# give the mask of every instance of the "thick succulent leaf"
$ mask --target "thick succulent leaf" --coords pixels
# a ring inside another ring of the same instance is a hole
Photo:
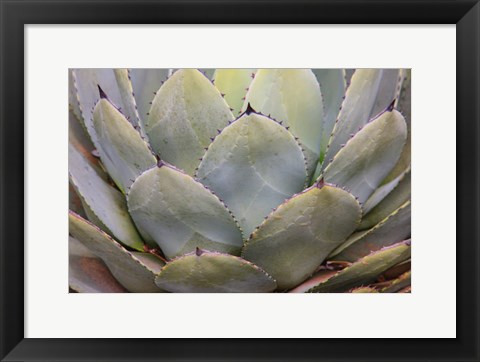
[[[372,252],[400,241],[410,236],[411,230],[411,205],[409,200],[407,202],[374,227],[368,230],[355,233],[351,235],[349,239],[332,253],[332,259],[352,262]]]
[[[162,86],[155,96],[145,128],[152,147],[162,159],[192,175],[211,140],[217,133],[217,129],[222,129],[234,118],[227,104],[213,84],[201,73],[195,69],[183,69],[175,72]]]
[[[104,261],[115,278],[130,292],[147,293],[161,292],[162,290],[156,286],[154,282],[155,274],[149,267],[134,256],[108,235],[92,224],[70,211],[69,216],[69,231],[72,236],[80,241],[90,250]],[[159,259],[158,263],[163,265]]]
[[[227,292],[246,293],[253,293],[272,292],[276,287],[275,280],[257,266],[247,261],[237,257],[226,254],[215,253],[198,249],[194,252],[178,258],[177,258],[166,264],[156,279],[156,282],[159,287],[170,292],[211,293],[223,293]]]
[[[123,101],[113,69],[73,69],[73,73],[74,83],[81,111],[85,125],[90,136],[95,145],[96,137],[93,127],[93,110],[100,98],[99,87],[107,94],[110,100],[114,103],[117,108],[123,109],[124,107]]]
[[[380,290],[380,292],[385,293],[395,293],[408,286],[410,286],[411,282],[411,271],[406,272],[396,279],[390,282],[389,285],[384,288]]]
[[[345,77],[345,69],[312,69],[320,85],[320,88],[323,100],[324,112],[324,125],[322,133],[320,152],[320,163],[322,162],[327,146],[329,140],[342,103],[344,98],[346,86]]]
[[[275,278],[280,290],[290,289],[303,281],[311,275],[323,261],[328,254],[348,237],[358,225],[361,215],[360,206],[353,196],[347,192],[338,188],[327,185],[319,188],[319,184],[314,186],[288,200],[269,216],[251,236],[245,245],[242,254],[244,258],[258,265]]]
[[[396,107],[402,114],[407,122],[408,134],[405,146],[399,159],[396,165],[384,181],[385,184],[390,182],[404,173],[406,169],[410,168],[411,160],[411,69],[402,69],[402,85],[397,100]]]
[[[117,83],[122,101],[122,107],[121,112],[132,125],[140,132],[141,128],[136,103],[134,97],[133,88],[129,76],[128,69],[122,68],[114,69],[114,73]]]
[[[393,212],[410,199],[411,195],[411,176],[410,171],[408,171],[401,175],[395,180],[390,183],[383,186],[376,190],[374,194],[369,198],[365,204],[365,214],[359,227],[359,230],[369,229],[387,217]],[[391,190],[386,195],[382,195],[386,190],[386,188]],[[380,202],[375,201],[383,196]],[[372,208],[371,203],[376,203]],[[395,186],[391,188],[393,182]]]
[[[157,256],[149,253],[141,252],[129,252],[144,265],[153,273],[156,275],[158,274],[165,264],[165,262]]]
[[[243,244],[241,232],[232,216],[221,201],[201,184],[188,175],[160,162],[159,167],[152,168],[139,176],[131,188],[128,197],[128,205],[130,213],[138,228],[157,243],[168,259],[192,251],[197,247],[234,254],[238,254]]]
[[[69,287],[79,293],[123,293],[127,291],[113,276],[102,260],[92,253],[80,242],[74,238],[70,237],[69,240]]]
[[[289,127],[291,132],[298,138],[303,147],[307,162],[308,173],[312,174],[319,158],[324,118],[322,99],[319,85],[313,72],[309,69],[259,69],[247,92],[243,110],[247,109],[248,104],[258,112],[268,115]]]
[[[403,173],[395,179],[386,184],[379,186],[375,191],[368,199],[363,206],[363,214],[366,215],[380,203],[392,192],[399,186],[408,190],[410,190],[410,186],[408,187],[406,186],[411,185],[410,178],[410,169],[409,169]],[[395,209],[402,204],[408,200],[405,200],[398,205]]]
[[[367,286],[363,286],[361,287],[355,288],[350,291],[350,293],[378,293],[378,291],[374,288]]]
[[[74,114],[72,111],[69,111],[69,144],[70,144],[77,149],[77,151],[81,153],[95,169],[103,179],[107,179],[107,175],[102,170],[98,163],[98,159],[91,153],[96,149],[92,142],[84,126],[78,118]]]
[[[74,114],[77,118],[77,119],[82,121],[83,124],[83,121],[82,114],[78,100],[74,82],[73,70],[69,68],[68,72],[69,92],[69,103],[70,109]]]
[[[121,113],[110,103],[108,99],[102,98],[95,107],[93,117],[94,127],[97,138],[97,149],[104,166],[121,191],[125,193],[136,178],[144,171],[152,167],[156,164],[156,159],[150,150],[146,142],[142,139],[140,135]]]
[[[238,115],[240,112],[243,105],[248,88],[256,71],[256,69],[216,69],[214,76],[214,84],[221,93],[225,95],[225,99],[231,108],[234,115]]]
[[[373,118],[383,111],[394,101],[401,83],[401,78],[400,69],[384,69],[383,72],[374,106],[370,114],[369,118]]]
[[[398,161],[407,137],[407,129],[404,118],[397,110],[388,110],[360,130],[338,153],[333,160],[325,170],[323,176],[325,181],[345,188],[358,198],[360,203],[364,203],[380,184]]]
[[[129,69],[129,75],[131,80],[132,88],[134,96],[140,119],[141,128],[144,129],[144,128],[152,102],[156,93],[167,78],[168,77],[169,69]]]
[[[347,141],[354,134],[368,122],[377,96],[383,72],[381,69],[357,69],[353,75],[340,111],[331,135],[323,165],[323,170]]]
[[[289,293],[304,293],[322,282],[327,280],[339,272],[335,271],[329,270],[323,270],[316,273],[310,278],[295,288],[289,291]]]
[[[94,169],[80,153],[71,145],[69,145],[69,168],[70,180],[85,203],[98,218],[112,233],[114,237],[126,245],[138,250],[143,250],[143,242],[134,225],[128,213],[126,202],[124,195],[110,185],[98,175]]]
[[[306,175],[305,162],[300,146],[290,132],[273,120],[255,113],[245,114],[223,130],[215,139],[209,148],[199,166],[197,174],[198,180],[208,187],[223,200],[236,217],[246,236],[252,232],[273,209],[304,188]]]
[[[382,249],[376,252],[370,254],[326,280],[321,281],[321,282],[306,292],[325,293],[333,293],[344,292],[352,288],[370,283],[372,281],[385,270],[398,263],[410,258],[411,250],[410,241],[405,241]]]
[[[200,68],[199,71],[204,74],[207,79],[212,80],[213,80],[216,69],[214,68]]]

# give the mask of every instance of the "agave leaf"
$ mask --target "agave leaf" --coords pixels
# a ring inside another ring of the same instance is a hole
[[[119,244],[115,240],[95,226],[72,212],[69,212],[69,231],[72,236],[77,239],[95,254],[103,260],[108,267],[114,277],[130,292],[147,293],[162,292],[154,283],[155,273],[148,265],[143,263]],[[163,266],[163,263],[158,259],[157,263]]]
[[[141,130],[144,130],[146,120],[147,120],[149,111],[156,92],[158,91],[162,84],[168,78],[169,69],[129,69],[129,75],[131,82],[134,96],[140,119]]]
[[[411,271],[407,271],[396,279],[390,282],[389,285],[379,291],[382,293],[395,293],[408,286],[410,286],[411,282]]]
[[[82,155],[71,145],[69,145],[69,166],[70,180],[85,203],[105,226],[111,231],[114,237],[126,245],[138,250],[143,250],[143,242],[134,225],[128,213],[124,195],[104,181]]]
[[[212,68],[200,68],[202,69],[197,69],[202,73],[203,73],[206,78],[210,80],[213,80],[216,69]]]
[[[264,116],[248,112],[223,130],[215,139],[209,148],[198,168],[197,177],[200,182],[209,187],[222,199],[233,213],[247,236],[255,229],[272,210],[294,194],[302,190],[305,184],[306,173],[304,157],[300,147],[292,135],[285,128],[274,121]]]
[[[323,100],[324,112],[324,124],[321,141],[320,154],[320,163],[322,163],[329,140],[339,111],[344,98],[346,86],[345,77],[345,69],[312,69],[319,83]]]
[[[395,99],[401,84],[401,78],[400,69],[384,69],[380,82],[376,99],[372,110],[369,119],[373,118],[386,109]]]
[[[402,83],[401,90],[398,96],[396,106],[402,114],[407,122],[408,134],[405,146],[397,163],[390,173],[383,182],[385,184],[390,182],[398,177],[410,167],[411,161],[411,90],[411,69],[402,69]]]
[[[217,134],[217,129],[222,129],[234,118],[221,94],[205,76],[196,69],[183,69],[175,72],[162,86],[155,96],[145,128],[151,144],[153,148],[160,156],[164,160],[192,175],[207,147],[211,143],[211,139]]]
[[[368,122],[377,96],[383,72],[381,69],[357,69],[353,75],[347,91],[330,138],[322,168],[324,170],[333,158],[347,141],[354,134]]]
[[[96,141],[96,137],[93,125],[93,110],[98,101],[100,100],[99,87],[105,92],[116,107],[122,110],[126,108],[124,105],[115,74],[113,69],[73,69],[73,78],[78,101],[85,125],[94,145]]]
[[[165,264],[165,262],[157,256],[149,253],[141,252],[129,252],[144,265],[154,274],[157,275],[163,267]]]
[[[410,199],[411,195],[411,176],[410,171],[408,171],[401,175],[395,180],[390,183],[383,186],[376,190],[374,194],[368,199],[365,205],[365,214],[359,227],[359,231],[370,228],[377,224],[393,212]],[[375,206],[370,207],[369,202],[375,202],[371,199],[375,199],[380,197],[385,188],[390,188],[392,183],[397,183]]]
[[[142,134],[142,130],[139,118],[139,115],[134,97],[133,89],[129,75],[128,69],[122,68],[114,69],[115,80],[116,79],[123,105],[122,109],[122,113],[126,118],[130,124]]]
[[[241,293],[253,293],[272,292],[276,287],[276,283],[270,276],[257,266],[240,258],[226,254],[215,253],[198,249],[195,252],[182,256],[171,261],[162,269],[156,280],[157,285],[163,289],[172,292],[185,292],[218,293],[232,292]]]
[[[258,265],[275,278],[280,290],[290,289],[303,281],[313,273],[329,253],[346,239],[358,225],[361,215],[360,206],[353,196],[347,192],[335,187],[327,185],[315,185],[305,191],[291,198],[270,215],[251,236],[245,245],[241,255],[246,259]]]
[[[321,270],[313,275],[313,276],[295,288],[289,291],[289,293],[304,293],[322,282],[327,280],[339,272],[335,271],[329,270]]]
[[[333,257],[337,260],[348,261],[352,262],[368,254],[372,251],[375,251],[405,239],[411,234],[411,208],[410,201],[408,201],[392,213],[385,219],[370,229],[352,234],[348,240],[333,252],[329,258]]]
[[[252,80],[252,75],[254,75],[257,69],[217,69],[213,77],[215,85],[220,92],[225,95],[225,99],[229,105],[233,110],[233,114],[236,115],[240,113],[248,88]]]
[[[85,218],[99,228],[106,233],[110,235],[113,235],[112,231],[108,229],[105,225],[96,215],[83,198],[80,198],[83,206],[84,213],[86,217]],[[76,212],[75,209],[69,209],[75,212]],[[79,216],[84,217],[81,213]]]
[[[69,240],[69,287],[79,293],[123,293],[127,291],[113,276],[102,260],[92,253],[80,242],[74,238],[70,237]]]
[[[350,293],[378,293],[378,291],[374,288],[368,286],[364,286],[362,287],[358,287],[351,290]]]
[[[142,139],[140,135],[121,113],[106,99],[102,98],[95,107],[93,117],[94,127],[97,138],[97,148],[101,159],[109,174],[124,194],[136,178],[144,171],[152,167],[156,164],[156,160],[149,148],[146,142]]]
[[[319,85],[313,72],[309,69],[259,69],[251,83],[244,102],[243,110],[247,109],[248,104],[257,111],[270,116],[278,121],[283,122],[299,140],[303,147],[307,162],[307,169],[310,176],[313,172],[318,160],[323,129],[324,117],[322,98]]]
[[[323,176],[325,181],[345,188],[358,198],[362,205],[376,189],[393,167],[399,158],[407,136],[407,131],[405,121],[400,113],[395,110],[388,110],[368,124],[351,139],[338,153],[333,160],[325,170]]]
[[[328,279],[324,280],[312,287],[306,292],[323,293],[333,293],[344,292],[352,288],[362,285],[368,284],[384,271],[396,264],[410,258],[411,250],[410,241],[405,241],[382,249],[376,252],[371,253],[350,266],[340,271]]]
[[[77,119],[82,121],[83,122],[82,114],[78,100],[74,82],[73,70],[69,68],[68,72],[69,92],[69,105],[71,110],[77,118]]]
[[[196,247],[207,248],[211,250],[235,254],[239,253],[243,243],[241,233],[229,211],[219,199],[201,184],[188,175],[160,162],[158,167],[151,169],[139,176],[131,188],[128,197],[128,205],[130,213],[139,229],[158,244],[166,256],[170,258],[195,250]]]
[[[86,130],[79,120],[74,114],[72,110],[69,113],[69,144],[70,144],[87,159],[90,164],[105,181],[108,177],[106,173],[102,169],[99,165],[98,159],[91,153],[96,149],[92,142]]]
[[[410,169],[408,169],[398,177],[387,184],[384,184],[378,187],[372,195],[368,199],[365,203],[363,207],[363,211],[364,215],[366,215],[379,204],[391,193],[399,186],[410,194],[411,179],[410,181]],[[397,207],[404,203],[407,199],[401,203]]]

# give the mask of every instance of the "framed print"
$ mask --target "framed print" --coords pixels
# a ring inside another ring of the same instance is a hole
[[[435,360],[478,361],[478,252],[479,28],[480,6],[477,1],[389,2],[249,2],[87,1],[2,1],[1,126],[1,360],[56,360]]]

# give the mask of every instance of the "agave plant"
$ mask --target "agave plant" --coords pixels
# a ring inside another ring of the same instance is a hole
[[[69,232],[70,268],[69,282],[71,290],[81,292],[386,292],[410,291],[410,71],[403,69],[358,69],[353,72],[340,69],[220,69],[204,71],[193,69],[74,69],[70,71],[69,168],[70,190]]]

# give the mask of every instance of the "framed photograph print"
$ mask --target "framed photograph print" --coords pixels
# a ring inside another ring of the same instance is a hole
[[[479,360],[479,130],[480,6],[477,1],[119,1],[1,1],[1,118],[0,361],[218,361],[371,361],[475,361]]]

